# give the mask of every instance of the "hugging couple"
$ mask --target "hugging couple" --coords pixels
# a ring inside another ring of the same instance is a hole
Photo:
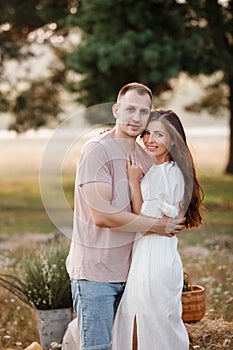
[[[112,109],[116,122],[113,128],[89,140],[82,149],[77,168],[74,201],[73,235],[66,263],[71,282],[73,305],[78,317],[71,324],[64,338],[62,349],[66,350],[189,350],[188,334],[182,320],[182,311],[181,296],[183,284],[183,271],[182,264],[177,248],[178,240],[177,235],[186,227],[197,227],[202,223],[201,208],[204,193],[197,179],[193,160],[187,144],[184,129],[178,116],[171,110],[152,110],[152,91],[146,86],[139,83],[129,83],[121,88]],[[143,145],[136,141],[139,135]]]

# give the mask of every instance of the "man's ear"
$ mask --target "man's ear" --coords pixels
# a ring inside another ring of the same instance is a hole
[[[116,118],[117,119],[119,115],[119,107],[117,103],[113,104],[112,108],[112,112],[115,119]]]

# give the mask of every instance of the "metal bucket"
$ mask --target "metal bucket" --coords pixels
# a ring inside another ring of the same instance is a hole
[[[63,309],[41,310],[36,310],[36,314],[39,334],[41,346],[42,346],[44,350],[49,349],[52,342],[57,342],[55,343],[62,344],[62,340],[67,328],[69,323],[72,319],[72,312],[71,308],[65,308]]]

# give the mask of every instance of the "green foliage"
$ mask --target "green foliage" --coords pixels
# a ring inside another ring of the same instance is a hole
[[[188,276],[185,272],[184,274],[183,287],[182,292],[185,292],[190,291],[190,288]]]
[[[59,104],[59,85],[52,82],[53,81],[49,79],[45,81],[37,81],[33,82],[31,86],[26,90],[21,93],[17,98],[14,105],[13,110],[15,117],[14,122],[10,125],[10,129],[13,129],[19,132],[25,131],[31,128],[36,129],[49,123],[49,121],[54,120],[61,111]]]
[[[69,12],[70,7],[75,5],[75,1],[65,0],[22,0],[8,0],[6,5],[5,1],[0,2],[0,26],[8,24],[9,25],[8,29],[0,28],[0,35],[1,43],[0,52],[2,60],[8,57],[14,57],[18,58],[23,53],[19,51],[24,45],[28,43],[27,38],[29,33],[39,28],[41,28],[52,22],[56,22],[58,27],[57,28],[61,28],[64,23],[64,18]]]
[[[81,74],[81,80],[74,84],[70,84],[70,90],[78,92],[78,101],[86,106],[115,101],[116,95],[120,88],[127,82],[138,81],[149,86],[154,94],[159,94],[169,88],[169,80],[178,76],[181,70],[191,75],[197,75],[201,73],[209,75],[217,71],[223,71],[222,81],[229,86],[229,104],[232,121],[233,119],[233,67],[232,63],[233,53],[233,1],[229,0],[221,3],[216,0],[190,0],[185,2],[152,0],[148,1],[134,1],[130,0],[120,1],[103,1],[97,0],[91,1],[83,0],[80,5],[76,14],[67,18],[67,25],[77,24],[83,31],[83,43],[67,56],[67,68]],[[226,171],[233,174],[233,132],[231,132],[230,155]],[[99,123],[105,120],[98,116],[93,116],[91,123]],[[206,100],[201,104],[206,106]],[[232,130],[233,121],[230,125]]]
[[[233,76],[232,63],[231,65],[233,51],[232,42],[233,29],[232,0],[228,1],[225,5],[219,4],[217,0],[207,0],[205,1],[200,0],[196,1],[188,1],[188,6],[186,14],[186,20],[185,24],[186,28],[186,34],[184,38],[185,49],[182,55],[182,70],[186,70],[191,74],[198,74],[203,73],[209,75],[216,71],[221,70],[225,73],[225,80],[229,83],[229,78]]]
[[[67,20],[69,24],[75,22],[84,31],[83,42],[72,53],[67,56],[67,67],[79,73],[83,74],[83,78],[75,85],[70,85],[71,89],[79,93],[78,101],[87,106],[105,102],[115,102],[117,92],[124,83],[137,80],[150,86],[154,93],[158,93],[168,88],[167,81],[171,78],[176,77],[180,70],[180,60],[179,41],[182,35],[182,27],[179,16],[174,15],[182,6],[173,1],[168,1],[163,5],[161,1],[133,2],[129,0],[125,1],[96,1],[91,2],[85,1],[81,2],[76,15],[70,16]],[[163,22],[166,15],[166,31]]]
[[[136,80],[148,84],[156,95],[169,88],[169,80],[178,76],[179,72],[183,70],[193,74],[205,73],[210,74],[214,71],[222,69],[226,74],[225,79],[232,74],[232,46],[231,42],[232,32],[232,0],[223,6],[212,0],[187,1],[182,3],[172,0],[163,1],[159,0],[142,1],[122,0],[115,1],[111,0],[78,1],[64,0],[38,0],[28,1],[9,0],[8,6],[0,5],[1,15],[1,24],[10,23],[10,30],[0,32],[2,45],[1,58],[11,51],[17,57],[23,52],[18,50],[27,42],[27,37],[30,32],[41,27],[46,32],[46,25],[50,23],[57,23],[54,32],[61,30],[60,35],[67,35],[70,28],[78,26],[83,30],[83,41],[79,46],[67,55],[67,68],[81,75],[81,79],[76,82],[67,82],[66,86],[73,92],[78,92],[78,101],[86,106],[115,101],[117,91],[125,83]],[[34,125],[43,125],[44,121],[39,121]],[[34,119],[34,114],[30,114],[29,118]],[[19,116],[19,123],[23,120]],[[42,119],[47,120],[47,115]],[[59,83],[64,84],[64,80]]]
[[[7,58],[19,58],[23,54],[19,51],[26,42],[28,34],[32,31],[46,24],[40,17],[39,6],[40,8],[40,0],[29,0],[31,1],[23,0],[9,0],[6,7],[6,3],[4,1],[0,2],[0,11],[1,15],[0,20],[0,25],[8,24],[9,26],[7,30],[0,30],[0,36],[1,44],[0,51],[2,62]]]
[[[76,6],[79,1],[80,0],[41,0],[38,8],[40,17],[46,24],[51,23],[56,23],[59,30],[59,28],[63,28],[64,24],[65,18],[69,13],[70,12],[70,8]]]
[[[28,78],[17,78],[17,74],[14,75],[15,84],[11,82],[11,77],[5,76],[4,67],[5,63],[10,59],[16,59],[19,63],[35,55],[30,48],[33,41],[42,44],[48,44],[57,57],[56,62],[62,59],[59,50],[53,47],[51,39],[54,35],[58,34],[63,37],[67,35],[68,31],[63,29],[64,21],[65,17],[69,12],[71,6],[75,6],[75,1],[65,0],[61,0],[57,1],[53,0],[8,0],[7,5],[3,2],[0,3],[0,42],[1,40],[0,53],[1,58],[0,67],[0,74],[3,80],[8,87],[6,92],[0,91],[0,110],[11,112],[15,115],[15,119],[10,127],[19,132],[27,130],[31,128],[38,128],[56,119],[61,111],[60,104],[60,94],[64,80],[65,71],[61,69],[53,62],[53,71],[50,69],[50,76],[43,75],[40,80],[32,81]],[[18,81],[29,87],[23,91],[18,88]],[[28,35],[39,28],[41,32],[34,36],[34,39]],[[51,28],[50,23],[55,24]]]
[[[70,280],[64,263],[68,253],[67,247],[61,244],[54,244],[42,246],[36,251],[25,252],[25,253],[18,267],[12,274],[6,273],[8,274],[0,273],[0,285],[8,290],[25,303],[37,309],[43,310],[63,308],[71,307],[72,305],[70,285]]]
[[[232,63],[232,47],[230,39],[232,35],[232,25],[231,0],[226,6],[218,5],[216,1],[188,1],[180,4],[175,1],[166,1],[152,0],[144,2],[127,0],[123,2],[110,0],[106,1],[95,0],[90,2],[85,0],[80,3],[76,14],[67,16],[66,22],[68,26],[77,25],[83,30],[83,41],[73,52],[67,55],[67,68],[83,75],[80,82],[68,85],[70,89],[79,93],[78,101],[86,106],[94,105],[99,103],[115,101],[117,91],[125,83],[135,80],[147,84],[156,95],[170,87],[168,83],[171,78],[177,77],[180,71],[186,71],[193,75],[201,73],[209,74],[222,69],[225,73],[224,80],[228,80],[228,76],[233,76]],[[95,118],[93,123],[102,121]]]
[[[44,42],[52,44],[51,33],[66,36],[71,28],[77,27],[81,28],[83,34],[82,43],[73,50],[69,50],[65,60],[67,70],[77,74],[67,74],[67,81],[61,80],[59,84],[65,85],[71,92],[76,92],[78,96],[77,101],[86,106],[115,101],[118,90],[127,82],[138,81],[150,86],[155,96],[170,88],[169,80],[178,76],[180,72],[184,71],[191,75],[197,75],[201,73],[209,75],[217,71],[223,71],[222,81],[229,87],[229,105],[233,120],[233,67],[232,63],[233,51],[233,0],[224,1],[212,0],[190,0],[184,1],[168,0],[164,1],[158,0],[137,1],[129,0],[82,0],[36,0],[30,1],[8,0],[8,7],[1,3],[0,8],[1,17],[0,24],[9,25],[7,29],[0,28],[1,47],[0,52],[3,63],[6,57],[14,57],[18,58],[24,54],[21,48],[28,44],[28,34],[39,27],[44,34],[50,33],[48,37],[44,35]],[[22,97],[25,107],[18,118],[20,123],[25,123],[23,128],[36,127],[44,124],[50,118],[49,105],[45,102],[48,111],[34,123],[23,121],[35,118],[35,114],[26,111],[30,106],[29,99],[21,96],[17,102],[19,106]],[[229,164],[226,171],[233,174],[233,140],[231,135]],[[101,123],[106,121],[106,117],[96,116],[88,120],[93,123]],[[49,27],[50,23],[55,23],[54,30]],[[3,110],[8,101],[4,99]],[[20,126],[16,125],[15,129],[20,130]],[[59,92],[54,88],[54,95]],[[19,113],[17,107],[15,113]]]

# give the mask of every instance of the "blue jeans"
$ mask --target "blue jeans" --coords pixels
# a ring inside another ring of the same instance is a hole
[[[77,315],[78,325],[80,332],[80,350],[108,350],[111,348],[112,332],[112,328],[115,314],[125,287],[125,283],[115,283],[97,282],[85,280],[78,280],[72,279],[71,283],[73,303],[73,307]]]

